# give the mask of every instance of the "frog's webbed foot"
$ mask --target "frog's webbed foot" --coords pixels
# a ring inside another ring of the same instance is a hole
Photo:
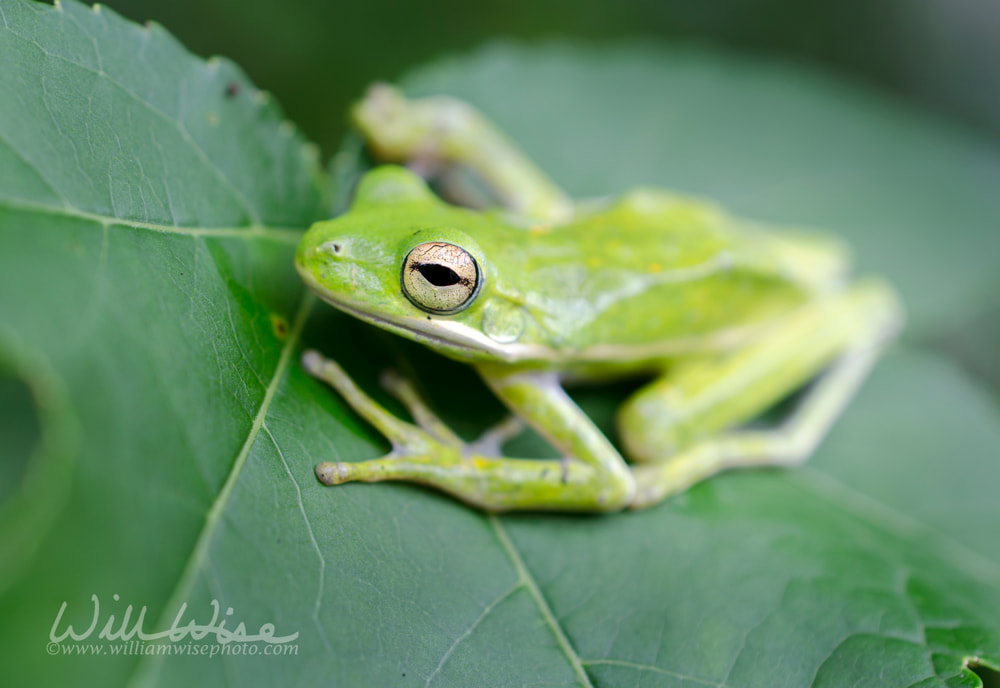
[[[463,443],[426,405],[409,382],[391,370],[383,374],[381,383],[409,409],[417,425],[399,419],[357,386],[336,361],[324,357],[314,350],[307,350],[301,358],[305,371],[335,388],[352,408],[388,439],[392,446],[392,451],[381,459],[359,463],[323,462],[316,466],[317,477],[326,484],[333,485],[351,481],[389,479],[388,474],[381,478],[392,462],[419,455],[435,455],[442,464],[455,463],[461,459]]]
[[[352,407],[356,411],[389,440],[393,447],[393,453],[400,453],[407,447],[423,449],[435,443],[435,439],[420,428],[397,418],[359,388],[336,361],[326,358],[315,351],[309,350],[303,353],[302,363],[307,372],[329,384],[337,390]]]

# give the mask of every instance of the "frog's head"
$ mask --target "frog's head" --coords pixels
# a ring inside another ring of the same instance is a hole
[[[443,354],[466,360],[510,359],[512,355],[502,338],[484,333],[483,321],[491,323],[494,330],[506,328],[502,308],[492,289],[490,271],[480,244],[467,233],[469,225],[484,222],[480,214],[450,206],[437,199],[420,178],[401,167],[383,166],[368,173],[360,182],[351,210],[340,217],[314,224],[303,238],[297,250],[296,266],[305,283],[326,301],[356,317],[425,344]],[[496,302],[491,309],[485,309],[490,300]]]

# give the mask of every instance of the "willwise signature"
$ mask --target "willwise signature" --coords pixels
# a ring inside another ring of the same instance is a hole
[[[114,614],[109,614],[97,635],[97,639],[117,641],[139,640],[148,641],[165,639],[174,642],[187,639],[200,640],[213,634],[219,644],[235,642],[243,643],[260,641],[274,644],[290,642],[298,638],[299,632],[283,636],[275,636],[275,624],[268,623],[262,624],[255,634],[248,634],[245,624],[241,621],[232,629],[226,627],[234,608],[228,607],[223,615],[218,600],[213,599],[210,604],[213,610],[211,621],[203,625],[194,620],[186,621],[187,603],[182,604],[168,629],[153,633],[145,632],[144,626],[147,607],[143,604],[133,622],[134,605],[128,604],[119,622]],[[101,622],[100,600],[94,593],[91,597],[93,608],[91,623],[85,630],[78,632],[70,623],[60,632],[60,625],[68,605],[66,601],[62,602],[51,628],[49,636],[51,642],[60,643],[69,638],[75,641],[81,641],[92,637]],[[116,593],[112,598],[117,602],[120,598]]]

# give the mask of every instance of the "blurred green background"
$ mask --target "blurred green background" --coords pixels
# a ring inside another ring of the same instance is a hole
[[[275,94],[290,118],[329,155],[343,131],[345,106],[373,79],[393,79],[407,68],[441,54],[464,50],[495,36],[536,39],[571,37],[601,42],[637,35],[657,40],[709,43],[748,53],[771,55],[827,69],[874,86],[996,137],[1000,134],[1000,2],[993,0],[855,0],[803,3],[796,0],[628,0],[616,3],[587,0],[507,0],[500,2],[369,0],[351,3],[322,0],[113,0],[106,4],[135,21],[157,20],[198,55],[226,55],[242,66],[257,85]]]
[[[393,80],[412,67],[442,55],[456,54],[498,37],[532,41],[571,39],[601,44],[637,37],[651,41],[708,45],[740,55],[768,57],[827,72],[884,93],[1000,142],[1000,0],[851,0],[805,3],[794,0],[511,0],[497,2],[368,0],[358,2],[315,0],[112,0],[105,3],[133,21],[158,21],[191,50],[200,56],[223,55],[238,63],[257,86],[273,93],[286,113],[321,150],[325,161],[335,150],[345,130],[346,107],[374,80]],[[973,375],[1000,391],[1000,361],[994,349],[1000,322],[1000,298],[993,297],[978,317],[931,344],[954,355]],[[971,329],[989,336],[970,338],[964,334]]]

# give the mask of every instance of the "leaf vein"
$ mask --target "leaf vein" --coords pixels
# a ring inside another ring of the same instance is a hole
[[[586,688],[595,688],[583,667],[579,656],[576,652],[545,599],[537,583],[526,566],[518,551],[497,517],[491,514],[488,518],[498,538],[519,575],[519,581],[526,586],[536,603],[543,618],[551,630],[578,677],[582,686]]]
[[[312,617],[319,631],[328,652],[334,652],[319,617],[320,608],[325,585],[325,574],[326,562],[314,533],[311,523],[305,509],[300,485],[294,476],[280,446],[265,423],[261,426],[270,439],[281,461],[284,468],[296,491],[298,507],[304,521],[309,538],[319,560],[319,567],[317,591],[313,606]]]
[[[251,225],[232,227],[205,228],[201,227],[184,227],[117,218],[81,210],[70,206],[60,207],[13,198],[0,194],[0,202],[10,209],[76,218],[90,221],[103,225],[118,225],[135,229],[143,229],[159,233],[192,236],[250,238],[264,238],[296,245],[301,238],[303,230],[298,228]]]
[[[246,438],[218,495],[206,516],[204,526],[199,534],[192,552],[172,593],[167,600],[157,626],[163,629],[167,620],[172,618],[182,601],[189,595],[194,582],[205,563],[211,542],[228,501],[263,424],[277,389],[289,366],[292,354],[314,301],[311,293],[306,293],[303,297],[269,385]],[[162,660],[163,655],[147,655],[138,663],[129,685],[140,685],[148,683],[155,666]]]
[[[256,211],[245,195],[212,161],[201,146],[197,143],[180,119],[175,119],[148,101],[106,72],[76,61],[48,50],[38,42],[13,30],[7,25],[6,30],[20,39],[35,45],[46,55],[55,59],[68,63],[107,81],[129,95],[132,99],[175,128],[181,136],[192,148],[195,154],[223,185],[228,187],[255,225],[260,223],[260,219]]]
[[[494,608],[505,600],[516,591],[525,585],[524,581],[519,579],[516,583],[491,602],[485,606],[482,612],[462,634],[458,636],[442,657],[438,664],[425,681],[424,688],[429,688],[433,680],[440,672],[458,646],[469,637]]]
[[[731,688],[725,683],[719,683],[693,676],[668,670],[657,666],[614,659],[595,659],[593,660],[582,660],[582,664],[590,666],[595,665],[609,665],[626,667],[642,671],[649,671],[681,679],[690,681],[715,688]]]
[[[38,174],[39,179],[51,190],[54,195],[64,202],[68,206],[69,202],[56,187],[26,155],[14,146],[12,141],[2,132],[0,132],[0,141],[3,141],[24,163]]]
[[[833,504],[850,511],[863,520],[906,540],[918,540],[923,547],[925,538],[919,535],[918,531],[933,535],[938,542],[970,575],[983,582],[995,585],[1000,579],[1000,564],[977,552],[955,538],[893,508],[826,473],[804,466],[791,473],[815,494]]]

